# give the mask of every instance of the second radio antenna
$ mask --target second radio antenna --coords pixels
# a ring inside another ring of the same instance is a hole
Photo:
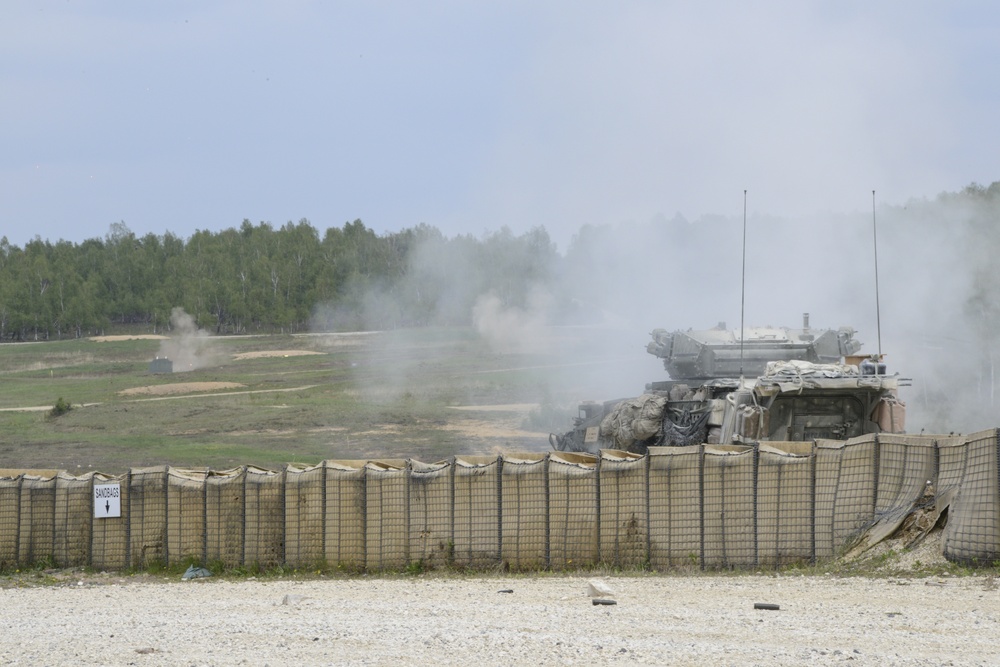
[[[745,336],[744,323],[745,293],[745,269],[746,247],[746,229],[747,191],[745,188],[744,193],[743,220],[743,234],[742,257],[741,292],[741,316],[740,339],[740,377],[742,382],[743,376],[744,348],[744,340]]]
[[[881,361],[882,356],[880,318],[879,290],[878,269],[877,232],[876,223],[875,190],[872,191],[873,227],[873,237],[875,276],[876,315],[877,321],[878,348],[879,360]]]

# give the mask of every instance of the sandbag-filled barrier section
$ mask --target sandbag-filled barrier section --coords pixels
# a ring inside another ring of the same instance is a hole
[[[944,555],[952,561],[988,564],[1000,559],[1000,429],[965,436],[870,435],[848,441],[653,448],[645,457],[606,449],[599,456],[559,453],[455,458],[435,465],[406,460],[355,462],[326,461],[313,467],[288,466],[279,471],[250,467],[221,471],[164,467],[136,469],[116,478],[104,474],[0,477],[0,569],[40,563],[114,570],[199,563],[234,568],[337,568],[360,571],[445,568],[532,570],[565,570],[601,565],[662,570],[685,565],[706,569],[770,567],[835,558],[860,539],[889,535],[916,510],[948,511],[943,538]],[[103,518],[95,507],[95,486],[119,486],[120,517]]]

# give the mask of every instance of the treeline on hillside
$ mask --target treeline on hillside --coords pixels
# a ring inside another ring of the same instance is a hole
[[[358,220],[321,233],[306,220],[276,228],[244,220],[241,226],[217,232],[199,231],[186,240],[172,234],[136,236],[124,223],[114,223],[104,239],[89,239],[79,244],[61,240],[55,243],[35,238],[22,249],[0,238],[0,340],[14,341],[80,337],[117,329],[142,327],[154,333],[167,327],[172,309],[182,307],[201,327],[220,333],[293,332],[317,328],[329,330],[383,329],[445,323],[468,323],[476,296],[492,292],[508,305],[524,304],[534,283],[545,280],[557,257],[555,246],[542,228],[517,236],[506,229],[479,239],[468,236],[445,238],[437,229],[424,225],[380,236]]]

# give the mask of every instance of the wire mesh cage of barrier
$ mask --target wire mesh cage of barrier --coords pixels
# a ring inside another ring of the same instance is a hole
[[[339,461],[269,470],[247,466],[221,471],[167,467],[138,468],[116,477],[94,472],[79,476],[10,471],[0,477],[0,569],[44,561],[60,567],[87,566],[104,569],[145,568],[199,562],[226,568],[334,568],[347,571],[396,571],[406,569],[568,570],[598,566],[660,570],[693,566],[704,569],[773,567],[834,558],[862,533],[893,531],[915,507],[948,501],[943,554],[952,561],[991,563],[1000,555],[1000,440],[997,429],[965,436],[867,435],[846,441],[652,447],[642,455],[603,449],[599,455],[554,452],[454,458],[430,464],[411,460]],[[120,515],[104,516],[95,509],[95,488],[116,484]]]

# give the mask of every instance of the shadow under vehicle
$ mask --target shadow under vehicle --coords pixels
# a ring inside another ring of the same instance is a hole
[[[561,435],[550,433],[549,440],[554,450],[597,453],[601,449],[615,449],[644,454],[650,446],[680,446],[696,444],[735,444],[763,441],[806,441],[820,438],[842,440],[873,432],[904,433],[905,405],[898,399],[897,390],[908,382],[896,374],[888,375],[880,355],[862,355],[853,328],[811,330],[805,313],[802,328],[749,328],[742,332],[726,330],[724,323],[712,330],[670,332],[656,328],[646,351],[662,359],[670,380],[649,383],[641,397],[581,404],[573,429]]]

